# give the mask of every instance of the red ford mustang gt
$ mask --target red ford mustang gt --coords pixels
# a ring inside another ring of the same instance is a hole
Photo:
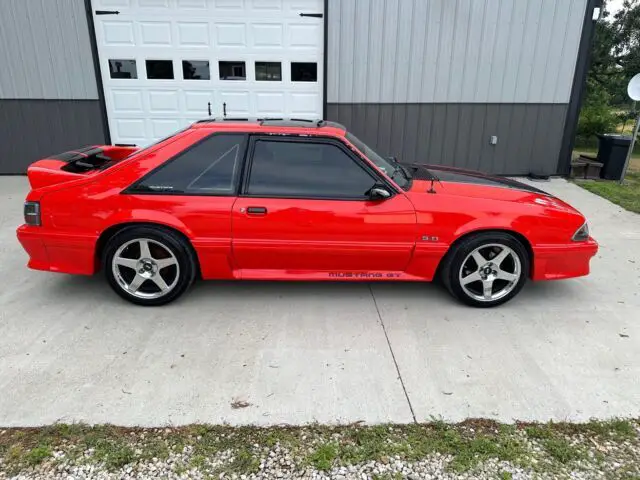
[[[403,164],[380,156],[339,124],[326,121],[210,119],[195,124],[145,149],[119,145],[90,147],[38,161],[27,169],[31,188],[24,206],[25,224],[18,228],[18,238],[30,257],[28,265],[33,269],[89,275],[103,269],[112,288],[123,298],[142,305],[162,305],[179,297],[197,278],[210,279],[331,280],[362,281],[395,280],[428,282],[438,277],[454,296],[472,306],[487,307],[505,303],[519,292],[528,277],[534,280],[559,279],[586,275],[597,248],[583,215],[563,201],[520,182],[452,168]]]

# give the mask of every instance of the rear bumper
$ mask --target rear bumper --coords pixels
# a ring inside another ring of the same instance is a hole
[[[598,252],[598,244],[594,239],[590,238],[587,242],[574,242],[570,244],[554,245],[540,245],[533,248],[534,256],[532,280],[548,280],[563,279],[584,276],[589,274],[590,270],[590,260]]]
[[[96,238],[48,231],[45,227],[39,227],[23,225],[17,229],[17,237],[22,246],[29,256],[28,267],[32,269],[64,273],[89,275],[94,274],[97,269],[95,250]]]

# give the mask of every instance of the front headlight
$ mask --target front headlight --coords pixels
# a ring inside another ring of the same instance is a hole
[[[24,205],[24,220],[27,225],[37,226],[41,226],[41,221],[40,206],[39,202],[33,202],[27,201]]]
[[[588,222],[585,222],[575,233],[572,238],[573,241],[585,241],[589,239],[589,234],[590,236]]]

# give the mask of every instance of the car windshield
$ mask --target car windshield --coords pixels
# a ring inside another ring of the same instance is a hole
[[[387,175],[391,178],[403,189],[409,185],[411,180],[408,171],[404,168],[394,159],[386,159],[351,133],[347,133],[345,138],[350,142],[362,153]]]

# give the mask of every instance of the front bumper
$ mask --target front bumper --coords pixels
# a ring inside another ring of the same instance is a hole
[[[534,257],[532,276],[532,280],[550,280],[572,278],[588,275],[590,271],[590,259],[595,256],[598,250],[598,244],[592,237],[588,241],[582,242],[573,242],[569,244],[555,245],[540,245],[533,247]]]
[[[90,275],[97,271],[97,263],[95,255],[96,238],[73,234],[48,231],[45,227],[22,225],[17,230],[17,237],[22,246],[29,256],[28,267],[32,269],[64,273]]]

